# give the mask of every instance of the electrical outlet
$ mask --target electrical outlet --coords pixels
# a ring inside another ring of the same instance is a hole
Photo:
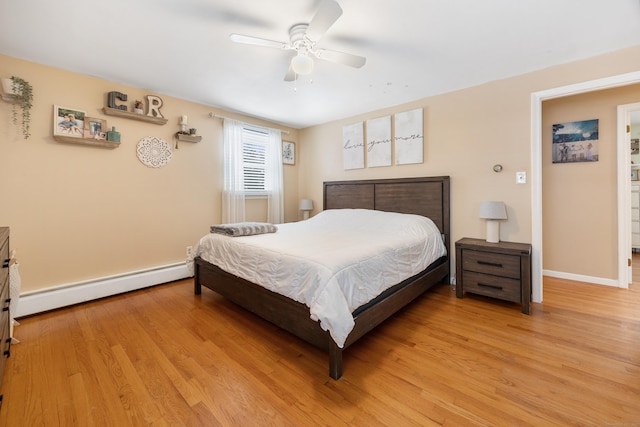
[[[526,172],[516,172],[516,183],[519,184],[526,184]]]
[[[193,247],[191,246],[187,246],[186,249],[186,253],[187,259],[190,259],[192,255]]]

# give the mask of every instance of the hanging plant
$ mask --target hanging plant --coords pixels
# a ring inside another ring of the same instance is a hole
[[[21,110],[21,123],[24,139],[28,139],[30,135],[30,111],[32,107],[33,96],[31,83],[19,77],[13,76],[11,77],[14,102],[12,112],[12,120],[15,125],[18,125],[18,106]]]

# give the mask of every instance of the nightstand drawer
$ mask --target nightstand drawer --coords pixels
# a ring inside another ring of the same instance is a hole
[[[472,293],[500,299],[515,302],[521,302],[521,287],[520,280],[473,272],[471,271],[464,271],[464,287],[465,291]]]
[[[513,278],[514,279],[520,279],[520,257],[512,255],[500,254],[488,252],[482,252],[474,250],[464,250],[464,255],[462,268],[466,271],[471,271],[493,275]]]

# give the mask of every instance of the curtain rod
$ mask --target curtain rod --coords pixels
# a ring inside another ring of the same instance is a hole
[[[243,123],[245,123],[249,125],[254,126],[269,128],[268,126],[256,125],[242,121],[242,120],[235,119],[219,115],[215,113],[211,112],[209,114],[209,118],[227,119],[233,120],[237,120]],[[288,135],[290,132],[288,130],[284,130],[275,128],[270,128],[273,129],[278,130],[282,133]]]

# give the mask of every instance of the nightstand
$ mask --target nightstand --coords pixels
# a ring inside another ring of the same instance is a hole
[[[508,242],[489,243],[482,239],[463,238],[455,243],[456,253],[456,296],[461,299],[465,292],[491,297],[522,304],[522,311],[525,315],[530,313],[531,289],[531,244]]]

